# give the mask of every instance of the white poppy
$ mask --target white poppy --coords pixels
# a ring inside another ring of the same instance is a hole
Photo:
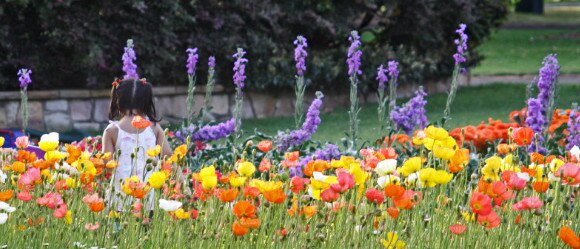
[[[570,150],[571,155],[575,157],[578,160],[580,160],[580,149],[577,145],[573,146]]]
[[[182,203],[178,201],[172,200],[159,199],[159,205],[162,210],[169,212],[175,211],[178,209],[182,206]]]
[[[7,203],[2,201],[0,201],[0,210],[3,210],[9,213],[13,212],[17,209],[16,208],[11,206]]]
[[[7,175],[1,170],[0,171],[0,183],[5,183],[6,179],[7,179]]]
[[[396,171],[397,161],[396,159],[387,159],[378,163],[375,169],[373,170],[380,176],[384,176],[389,174],[393,174]]]
[[[0,224],[5,224],[8,218],[8,214],[4,213],[0,213]]]
[[[515,174],[517,175],[516,176],[521,179],[526,180],[524,181],[528,182],[530,181],[530,177],[529,174],[524,172],[525,173],[519,172]]]
[[[377,182],[380,187],[383,188],[388,184],[396,184],[401,182],[401,181],[400,177],[393,175],[385,175],[387,176],[382,176],[377,179]]]

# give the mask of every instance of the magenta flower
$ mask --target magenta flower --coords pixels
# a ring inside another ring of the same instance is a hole
[[[234,69],[233,67],[234,73],[233,80],[235,85],[241,89],[245,87],[244,82],[246,78],[245,71],[246,63],[249,61],[243,56],[247,53],[241,48],[238,48],[238,52],[232,56],[237,59],[236,60],[234,64]]]
[[[208,67],[213,68],[215,68],[216,65],[215,58],[214,56],[210,56],[208,60]]]
[[[196,66],[198,62],[199,55],[197,53],[198,49],[196,48],[189,48],[185,51],[189,54],[188,55],[186,66],[188,75],[195,75]]]
[[[383,68],[385,67],[381,64],[377,70],[377,75],[376,79],[378,82],[378,88],[379,90],[383,90],[385,87],[386,82],[388,82],[388,75],[387,77],[388,72],[387,68]]]
[[[360,48],[362,44],[360,40],[360,36],[359,36],[357,31],[352,31],[350,37],[349,35],[349,40],[351,44],[348,50],[347,56],[347,60],[346,60],[348,67],[348,75],[352,77],[358,74],[362,74],[362,71],[360,70],[361,62],[362,52]]]
[[[465,33],[465,32],[467,25],[465,24],[460,24],[459,27],[455,32],[459,35],[459,39],[454,40],[454,42],[457,46],[457,52],[453,56],[455,60],[455,64],[459,64],[465,62],[466,60],[465,53],[466,53],[468,49],[467,40],[468,42],[468,37]]]
[[[295,40],[293,44],[297,46],[296,47],[294,51],[294,56],[296,64],[297,74],[299,76],[303,76],[305,71],[306,71],[306,59],[308,55],[307,51],[304,49],[308,47],[306,38],[302,36],[298,36],[296,40]]]
[[[33,72],[29,69],[27,69],[23,68],[19,70],[17,74],[19,76],[20,88],[27,88],[27,87],[32,81],[30,77],[30,74]]]
[[[137,72],[137,66],[134,61],[136,60],[136,54],[133,47],[133,41],[134,40],[131,39],[127,40],[127,45],[124,49],[124,53],[122,57],[123,63],[123,70],[125,73],[123,79],[138,79],[139,77],[138,73]]]

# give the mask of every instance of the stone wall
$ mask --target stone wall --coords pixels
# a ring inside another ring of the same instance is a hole
[[[74,129],[89,131],[100,131],[108,125],[109,100],[110,90],[48,90],[46,91],[29,91],[29,128],[41,130],[62,132]],[[277,91],[275,92],[247,92],[244,99],[243,118],[258,118],[293,115],[294,91]],[[155,102],[158,113],[165,123],[169,122],[178,123],[186,116],[186,103],[187,91],[186,87],[154,87]],[[20,93],[15,91],[0,92],[0,128],[20,128],[22,122],[20,112]],[[212,116],[219,120],[230,116],[234,105],[234,92],[226,90],[219,85],[214,88],[212,103]],[[347,106],[349,102],[348,91],[341,94],[333,93],[325,94],[324,111],[332,111],[335,107]],[[196,101],[196,110],[200,110],[204,102],[205,90],[203,86],[198,86],[195,93]],[[427,89],[429,93],[445,91],[448,85],[440,83],[427,84]],[[409,97],[416,87],[406,86],[400,86],[398,90],[400,97]],[[361,102],[376,102],[376,93],[368,93],[361,96]],[[305,98],[308,103],[314,98],[314,93],[308,93]]]

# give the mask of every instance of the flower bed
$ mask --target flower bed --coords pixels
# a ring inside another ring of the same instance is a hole
[[[380,94],[378,116],[380,131],[375,142],[358,144],[358,100],[357,87],[361,55],[361,43],[356,32],[351,33],[347,62],[351,87],[350,128],[342,146],[311,140],[322,121],[319,113],[325,96],[318,92],[304,115],[297,110],[295,128],[272,135],[256,132],[248,136],[243,134],[239,113],[243,103],[246,60],[244,49],[238,49],[234,66],[236,90],[234,117],[222,123],[205,123],[192,114],[180,129],[165,132],[174,148],[173,153],[162,155],[162,144],[149,148],[135,147],[131,159],[144,155],[143,177],[135,174],[118,182],[114,181],[117,167],[123,167],[120,150],[110,153],[101,152],[100,138],[89,138],[74,144],[61,144],[57,133],[44,134],[37,145],[31,145],[27,137],[17,138],[14,149],[0,149],[0,247],[19,248],[135,248],[231,247],[286,248],[331,248],[339,246],[351,248],[528,248],[579,247],[577,199],[580,182],[580,117],[576,105],[569,110],[552,110],[559,65],[555,56],[548,55],[540,72],[537,98],[530,98],[527,111],[514,112],[511,123],[492,120],[477,127],[458,128],[449,133],[444,127],[451,114],[451,108],[467,45],[466,27],[461,24],[458,35],[455,73],[442,121],[429,123],[425,115],[425,92],[418,90],[415,98],[400,107],[396,107],[396,90]],[[397,63],[390,63],[387,71],[382,65],[378,71],[382,91],[396,89]],[[297,82],[303,81],[306,40],[303,36],[297,40]],[[188,61],[190,93],[194,91],[196,50],[191,49]],[[129,55],[124,57],[127,75],[137,75],[134,52],[128,45]],[[137,115],[131,123],[136,130],[146,130],[152,122]],[[302,85],[296,89],[297,97],[303,90]],[[187,106],[196,106],[193,97]]]

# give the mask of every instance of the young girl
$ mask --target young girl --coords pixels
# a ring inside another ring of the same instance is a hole
[[[162,147],[162,156],[171,154],[172,152],[164,135],[164,132],[158,123],[159,119],[156,116],[156,112],[153,100],[152,87],[145,79],[128,79],[126,80],[116,80],[113,84],[111,92],[111,97],[109,117],[111,123],[104,131],[102,139],[103,148],[103,152],[109,152],[114,154],[120,151],[118,159],[118,165],[114,172],[113,189],[107,196],[112,209],[116,207],[117,211],[123,211],[128,205],[132,204],[132,199],[125,195],[122,190],[122,186],[127,178],[134,176],[138,176],[142,182],[146,182],[152,173],[159,170],[150,167],[146,168],[146,162],[150,158],[146,153],[147,150],[152,149],[159,145]],[[131,122],[137,114],[153,122],[153,125],[140,130],[132,126]],[[152,190],[147,197],[147,210],[153,210],[154,202],[154,198]]]

